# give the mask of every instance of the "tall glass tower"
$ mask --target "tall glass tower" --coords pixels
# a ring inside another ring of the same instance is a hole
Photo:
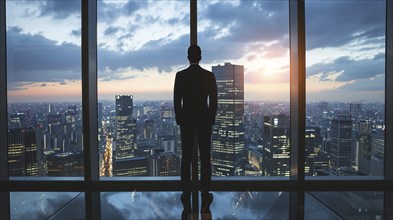
[[[263,176],[290,176],[290,116],[288,115],[282,114],[280,115],[265,116],[264,119],[263,142],[263,161],[262,165],[263,169]]]
[[[340,115],[336,118],[332,119],[331,123],[330,138],[331,136],[330,151],[332,162],[332,166],[335,168],[347,167],[351,167],[351,160],[352,138],[351,134],[352,130],[352,121],[350,115]]]
[[[115,159],[119,159],[134,158],[134,152],[136,145],[136,121],[133,117],[133,97],[130,95],[116,95],[116,108],[115,125],[116,135],[115,142],[116,146],[115,155]]]
[[[217,83],[217,91],[218,105],[215,125],[213,126],[212,141],[212,174],[218,176],[227,176],[242,175],[241,161],[243,157],[244,143],[244,125],[243,121],[244,109],[244,66],[238,65],[233,65],[229,63],[225,63],[224,65],[213,66],[212,71],[215,75]]]

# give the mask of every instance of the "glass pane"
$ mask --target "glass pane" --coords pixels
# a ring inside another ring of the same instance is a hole
[[[14,1],[6,1],[7,19],[7,59],[8,99],[9,103],[8,114],[8,152],[9,176],[83,176],[83,152],[82,129],[81,94],[81,38],[80,34],[81,24],[81,2],[76,0],[67,2],[63,1]]]
[[[10,195],[11,219],[20,220],[24,219],[29,220],[38,219],[85,219],[85,209],[84,192],[11,192]]]
[[[307,176],[329,176],[333,177],[344,176],[383,176],[384,170],[384,137],[385,123],[384,119],[385,105],[385,68],[385,1],[306,1],[306,63],[307,102],[305,172]]]
[[[180,198],[181,192],[137,192],[101,192],[101,211],[102,219],[173,219],[181,219],[181,215],[183,208]]]
[[[202,67],[213,72],[217,80],[218,94],[218,109],[212,137],[212,163],[213,175],[220,176],[289,176],[290,149],[289,66],[289,34],[288,1],[198,1],[198,42],[202,50]]]
[[[181,68],[185,66],[187,60],[184,53],[189,44],[189,2],[185,1],[98,1],[98,93],[100,168],[100,175],[109,177],[114,176],[179,176],[181,155],[179,129],[174,121],[173,102],[173,89],[175,73]]]
[[[289,205],[289,192],[213,192],[214,197],[213,202],[210,208],[212,215],[212,219],[288,219]]]
[[[305,219],[383,219],[383,210],[384,192],[368,192],[346,191],[343,192],[314,192],[306,193],[305,200]]]

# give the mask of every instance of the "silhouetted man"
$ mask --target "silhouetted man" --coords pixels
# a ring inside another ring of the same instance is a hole
[[[217,108],[217,88],[215,76],[212,72],[206,70],[199,66],[199,62],[201,59],[201,50],[199,46],[195,45],[191,45],[188,49],[188,59],[190,63],[189,67],[177,73],[176,76],[174,90],[174,105],[177,125],[180,125],[181,133],[182,150],[181,173],[181,180],[183,193],[181,199],[184,207],[183,214],[191,213],[190,195],[191,193],[191,178],[190,167],[192,159],[194,136],[196,136],[199,144],[199,148],[201,165],[201,184],[202,204],[201,213],[208,212],[213,199],[213,194],[209,193],[210,189],[211,175],[211,137],[212,125],[214,125]]]

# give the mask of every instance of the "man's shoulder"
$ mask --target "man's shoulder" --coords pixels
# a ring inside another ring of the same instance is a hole
[[[189,66],[189,67],[184,69],[177,72],[176,74],[178,77],[184,75],[190,74],[197,71],[197,72],[202,73],[204,73],[206,75],[214,75],[214,73],[201,67],[202,66],[196,65],[198,66]]]
[[[202,71],[209,75],[214,75],[214,73],[210,71],[203,68],[204,67],[199,66],[201,71]]]

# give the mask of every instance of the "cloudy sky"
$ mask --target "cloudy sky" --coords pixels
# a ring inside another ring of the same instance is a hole
[[[175,73],[179,70],[187,66],[186,51],[189,44],[189,1],[98,1],[98,93],[100,99],[114,99],[115,94],[132,94],[136,100],[171,100]],[[307,93],[307,101],[323,100],[330,101],[384,101],[384,60],[385,1],[306,1]],[[75,0],[61,1],[13,1],[7,1],[7,44],[8,92],[9,102],[81,101],[81,10],[80,1]],[[288,1],[208,1],[199,0],[198,5],[198,41],[202,49],[202,66],[210,71],[212,66],[228,62],[245,66],[245,100],[289,100],[289,44]]]

